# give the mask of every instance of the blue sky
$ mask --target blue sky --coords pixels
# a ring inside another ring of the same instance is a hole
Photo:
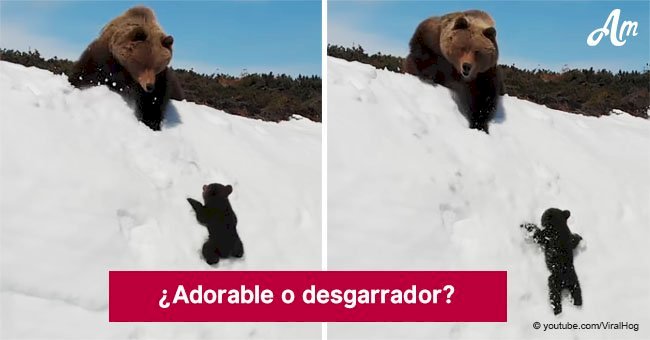
[[[55,56],[76,59],[90,42],[97,37],[101,29],[106,23],[132,6],[142,4],[152,8],[165,31],[175,37],[173,65],[207,73],[217,72],[238,75],[245,69],[249,72],[266,72],[315,75],[321,75],[321,1],[194,2],[148,1],[89,1],[85,2],[65,1],[2,1],[0,3],[0,46],[24,50],[35,48],[48,57]]]
[[[450,12],[477,8],[488,12],[495,18],[500,52],[500,64],[512,64],[526,68],[544,68],[559,70],[565,65],[574,68],[580,68],[642,70],[650,60],[650,1],[638,1],[597,2],[589,1],[492,1],[488,2],[446,1],[400,1],[364,2],[330,1],[328,5],[328,42],[351,47],[352,43],[362,45],[369,52],[380,52],[403,56],[408,53],[408,42],[416,26],[425,18]],[[589,47],[586,42],[588,35],[597,28],[602,27],[611,11],[616,8],[621,9],[621,22],[625,20],[638,22],[638,36],[628,38],[624,46],[614,47],[607,36],[596,47]]]

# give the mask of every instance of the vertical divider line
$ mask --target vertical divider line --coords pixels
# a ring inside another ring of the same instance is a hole
[[[328,119],[327,108],[327,78],[328,80],[327,70],[327,0],[321,0],[321,9],[322,39],[321,43],[322,47],[322,66],[321,76],[322,82],[322,95],[321,100],[322,104],[321,121],[322,126],[321,149],[321,198],[322,202],[321,215],[321,270],[325,272],[328,268],[327,254],[328,246],[327,237],[328,233],[327,198],[327,126]],[[328,336],[328,326],[327,322],[321,322],[321,340],[327,340]]]

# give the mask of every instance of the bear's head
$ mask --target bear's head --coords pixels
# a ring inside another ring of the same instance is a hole
[[[440,46],[442,54],[453,66],[461,76],[463,80],[468,81],[474,80],[478,74],[484,72],[497,65],[498,53],[498,49],[496,39],[496,31],[494,27],[479,19],[464,15],[461,13],[446,22],[441,29]]]
[[[569,210],[563,210],[555,208],[548,208],[543,214],[541,220],[541,224],[546,228],[550,228],[556,232],[561,235],[568,235],[570,232],[567,223],[567,221],[571,214]]]
[[[126,70],[133,79],[138,82],[144,91],[149,92],[153,91],[157,75],[166,70],[171,60],[172,52],[173,37],[164,33],[157,21],[152,10],[145,7],[134,7],[112,21],[103,29],[101,37],[107,40],[109,51]]]
[[[230,194],[232,193],[233,189],[231,185],[224,185],[217,183],[213,183],[211,184],[203,186],[203,197],[206,204],[210,201],[220,200],[227,199]]]

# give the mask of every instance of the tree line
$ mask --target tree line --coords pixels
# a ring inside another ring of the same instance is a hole
[[[322,118],[321,105],[322,100],[321,95],[322,82],[320,76],[304,76],[292,77],[285,74],[244,74],[238,77],[224,74],[209,74],[198,73],[193,70],[175,69],[176,74],[183,88],[186,100],[225,111],[231,114],[269,121],[276,121],[288,120],[294,115],[299,115],[320,123]],[[56,58],[44,59],[37,50],[25,52],[8,49],[0,49],[0,60],[45,69],[57,74],[69,75],[74,61]]]
[[[613,73],[607,70],[581,69],[570,69],[566,68],[559,72],[541,69],[523,70],[511,65],[500,65],[505,85],[505,94],[523,99],[555,109],[590,116],[609,115],[613,109],[620,109],[632,115],[648,119],[648,111],[650,107],[650,64],[642,71],[620,71]],[[385,69],[395,72],[402,72],[402,66],[403,58],[379,53],[368,55],[361,46],[355,46],[351,48],[334,45],[328,45],[328,56],[369,64],[379,69]]]

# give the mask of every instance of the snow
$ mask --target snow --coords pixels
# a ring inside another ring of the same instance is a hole
[[[505,96],[489,135],[468,128],[446,88],[425,84],[414,77],[375,69],[368,65],[328,58],[328,270],[508,270],[508,323],[329,323],[329,338],[454,339],[545,339],[650,338],[650,264],[647,245],[650,240],[650,125],[648,121],[625,114],[597,118],[565,113],[511,97]],[[547,271],[541,249],[526,238],[519,226],[522,222],[539,222],[541,214],[550,206],[572,211],[570,229],[584,237],[575,257],[575,266],[582,286],[584,306],[578,309],[565,296],[563,313],[555,318],[548,302]],[[573,322],[577,323],[618,322],[640,323],[640,330],[533,330],[535,320],[542,323]]]
[[[329,323],[329,338],[441,338],[545,339],[650,338],[650,263],[646,245],[650,237],[650,123],[624,113],[598,118],[569,114],[506,96],[488,135],[469,129],[446,88],[426,85],[413,77],[375,69],[370,66],[328,58],[328,208],[328,268],[334,270],[508,270],[508,323]],[[320,338],[319,323],[107,323],[107,270],[318,270],[320,266],[320,159],[321,125],[304,119],[273,123],[250,120],[189,102],[174,102],[162,131],[156,133],[137,121],[120,96],[101,86],[83,91],[73,89],[64,76],[0,61],[0,337],[13,339],[202,338]],[[541,250],[517,227],[523,222],[538,222],[543,211],[551,206],[571,210],[570,228],[584,237],[574,260],[583,291],[584,307],[576,308],[565,297],[563,314],[553,317],[547,298],[547,271]],[[208,232],[197,224],[185,197],[200,198],[201,186],[212,181],[234,185],[232,200],[247,253],[244,260],[226,260],[211,268],[200,257],[200,247]],[[532,322],[626,322],[641,324],[639,330],[533,330]]]
[[[108,270],[320,270],[321,218],[321,125],[305,119],[276,123],[247,119],[188,102],[173,102],[167,113],[168,118],[160,132],[154,132],[135,119],[132,109],[116,94],[102,86],[82,91],[72,88],[64,76],[0,61],[1,173],[1,240],[0,338],[18,339],[199,338],[320,338],[320,323],[139,323],[109,324],[107,309]],[[208,231],[198,224],[186,197],[200,198],[202,185],[212,182],[232,184],[234,189],[231,202],[239,220],[238,229],[246,250],[244,260],[224,260],[214,267],[207,266],[199,253]]]

